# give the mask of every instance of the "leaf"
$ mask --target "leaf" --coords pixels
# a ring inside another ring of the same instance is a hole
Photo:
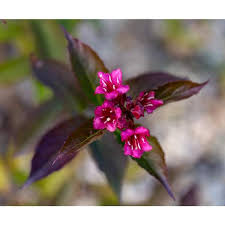
[[[62,26],[67,30],[70,32],[74,32],[73,31],[76,27],[82,20],[74,19],[70,20],[72,19],[59,19],[55,21],[57,22],[57,23]]]
[[[190,97],[198,93],[208,82],[209,81],[207,81],[203,83],[195,83],[191,81],[175,81],[177,82],[169,83],[157,89],[155,94],[156,98],[161,99],[166,103],[182,100]]]
[[[54,98],[53,98],[30,111],[26,116],[26,119],[18,126],[14,132],[14,136],[13,141],[16,148],[14,153],[18,154],[19,153],[23,151],[31,144],[37,140],[46,130],[49,126],[49,124],[53,122],[59,115],[62,109],[62,103],[61,103]]]
[[[126,84],[130,85],[131,88],[130,89],[129,93],[135,96],[139,94],[142,91],[155,90],[159,87],[171,82],[183,80],[185,79],[181,78],[180,78],[167,73],[161,72],[151,72],[143,74],[142,74],[136,77],[130,79],[126,81]]]
[[[0,84],[11,84],[15,82],[17,82],[23,79],[25,79],[26,76],[30,74],[29,62],[27,58],[25,57],[19,57],[19,58],[8,60],[5,62],[0,64]]]
[[[82,148],[89,144],[98,138],[103,134],[104,130],[93,130],[93,118],[85,121],[84,117],[75,117],[75,118],[65,121],[60,124],[48,132],[40,141],[36,149],[35,154],[32,160],[32,166],[30,175],[27,181],[24,185],[24,187],[29,185],[34,182],[41,179],[58,170],[62,168],[66,164],[74,158]]]
[[[105,130],[95,130],[93,127],[93,118],[91,118],[84,123],[69,136],[65,142],[61,150],[60,151],[61,153],[65,152],[67,153],[71,152],[78,151],[82,148],[88,144],[89,144],[101,137],[104,134]]]
[[[110,185],[118,197],[118,199],[120,199],[122,182],[124,176],[128,161],[127,162],[127,157],[124,155],[123,150],[120,144],[118,144],[113,134],[107,132],[101,139],[101,140],[93,142],[90,146],[91,148],[91,153],[98,167],[105,175]]]
[[[0,42],[7,42],[13,40],[19,36],[24,33],[24,28],[22,23],[18,23],[18,20],[7,20],[7,22],[6,24],[0,23]]]
[[[34,55],[31,58],[32,67],[34,76],[41,82],[49,87],[54,91],[55,95],[62,99],[69,109],[76,110],[80,110],[84,109],[85,105],[86,105],[85,100],[82,96],[80,89],[73,75],[72,71],[64,64],[54,60],[41,60],[37,59]]]
[[[34,86],[36,90],[35,97],[36,102],[39,104],[43,103],[44,102],[45,102],[53,97],[53,93],[51,89],[43,84],[37,80],[34,81]]]
[[[64,38],[59,26],[58,25],[57,21],[51,20],[31,20],[29,21],[31,30],[33,33],[34,38],[37,50],[36,51],[40,57],[45,59],[48,58],[54,59],[62,61],[65,61],[66,57],[65,42]]]
[[[201,89],[203,87],[207,84],[208,81],[207,81],[203,83],[196,83],[184,78],[177,77],[167,73],[161,72],[150,72],[131,79],[126,82],[130,87],[130,91],[129,93],[134,96],[138,96],[141,91],[147,91],[154,90],[156,94],[156,98],[164,100],[164,104],[169,102],[181,100],[192,96],[193,95],[198,93]]]
[[[159,181],[164,187],[167,191],[170,196],[175,200],[175,198],[171,190],[170,186],[168,182],[168,176],[167,167],[166,165],[164,153],[158,141],[155,137],[151,136],[152,137],[148,138],[149,144],[153,147],[151,151],[149,152],[144,153],[142,157],[140,159],[136,158],[131,158],[134,160],[138,163],[138,165],[145,169],[148,173],[158,179]]]
[[[70,57],[71,64],[74,72],[81,85],[85,91],[86,94],[90,101],[91,101],[96,104],[97,104],[101,103],[101,99],[99,95],[95,95],[94,93],[95,89],[98,84],[98,79],[97,72],[101,71],[104,72],[108,72],[108,70],[105,66],[103,62],[94,50],[93,50],[87,45],[81,42],[80,40],[72,38],[72,36],[64,30],[65,36],[68,42],[68,49]]]

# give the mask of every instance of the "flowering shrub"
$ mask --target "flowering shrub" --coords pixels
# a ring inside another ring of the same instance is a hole
[[[110,185],[120,199],[122,182],[128,162],[128,158],[132,159],[141,167],[158,180],[164,186],[171,197],[174,197],[168,182],[167,169],[163,150],[160,145],[156,137],[149,132],[148,128],[138,124],[135,121],[147,114],[151,114],[157,108],[165,105],[171,102],[182,100],[197,94],[208,82],[198,83],[163,72],[150,72],[122,82],[122,73],[121,69],[113,70],[111,74],[98,55],[88,46],[77,39],[72,38],[65,30],[72,70],[66,65],[60,62],[52,60],[41,60],[33,55],[31,59],[33,74],[38,80],[52,89],[54,93],[53,99],[37,110],[42,110],[45,114],[49,111],[59,111],[66,110],[71,114],[71,118],[58,124],[46,133],[40,140],[36,147],[31,166],[31,171],[29,177],[23,187],[43,178],[60,169],[73,159],[85,146],[89,145],[94,160],[99,168],[105,175]],[[18,150],[20,148],[21,140],[14,140]],[[60,100],[62,107],[56,107],[55,99]]]

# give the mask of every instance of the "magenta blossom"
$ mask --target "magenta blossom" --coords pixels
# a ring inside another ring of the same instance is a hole
[[[133,126],[133,120],[131,118],[127,118],[126,116],[122,114],[121,118],[118,119],[118,123],[117,128],[121,130],[123,130],[128,129],[128,128]]]
[[[136,119],[138,119],[142,116],[144,116],[144,107],[140,104],[136,104],[134,108],[131,109],[131,112]]]
[[[126,109],[131,112],[133,116],[137,119],[138,119],[142,116],[144,116],[144,107],[137,101],[135,100],[134,102],[133,99],[131,97],[127,97],[126,102]]]
[[[96,94],[104,94],[106,99],[108,100],[112,100],[116,98],[120,95],[124,94],[129,90],[129,86],[127,85],[122,85],[122,71],[119,69],[115,69],[117,70],[113,70],[111,74],[109,73],[98,72],[98,76],[100,79],[100,85],[96,88],[95,93]]]
[[[105,127],[108,131],[113,132],[116,130],[118,122],[118,119],[121,117],[122,113],[121,109],[119,107],[115,107],[113,103],[106,100],[101,106],[96,107],[95,112],[95,116],[93,124],[95,129],[105,129]]]
[[[125,142],[124,149],[124,154],[129,155],[136,158],[140,158],[143,154],[143,153],[151,150],[152,146],[148,143],[147,139],[150,135],[149,130],[141,126],[134,129],[135,126],[133,118],[139,119],[140,117],[144,116],[144,112],[151,113],[158,107],[163,104],[162,100],[155,99],[155,95],[154,91],[145,92],[141,92],[137,98],[133,99],[125,94],[129,89],[129,85],[122,85],[122,72],[119,68],[110,74],[108,73],[98,72],[98,76],[100,79],[100,85],[95,89],[95,94],[104,94],[106,99],[102,105],[96,107],[95,112],[95,117],[93,123],[95,129],[106,129],[111,132],[113,132],[118,128],[121,132],[121,140]]]
[[[152,148],[152,147],[148,142],[146,137],[149,137],[150,135],[149,131],[148,129],[141,126],[134,129],[128,129],[124,131],[121,132],[121,140],[124,141],[125,141],[124,150],[124,154],[127,155],[131,155],[131,156],[136,158],[140,158],[144,152],[150,151]]]
[[[148,114],[152,113],[156,108],[162,105],[163,105],[163,101],[161,100],[155,99],[155,92],[153,91],[149,91],[151,92],[141,92],[137,98],[136,101],[140,103],[144,108],[144,110],[146,110]]]

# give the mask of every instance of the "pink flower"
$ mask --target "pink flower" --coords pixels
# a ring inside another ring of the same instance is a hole
[[[137,101],[133,101],[131,97],[127,97],[126,100],[126,109],[131,112],[133,116],[137,119],[138,119],[142,116],[144,116],[144,107]]]
[[[134,108],[131,109],[131,112],[136,119],[138,119],[142,116],[144,116],[144,107],[142,105],[138,104],[136,104]]]
[[[101,106],[96,107],[95,112],[95,117],[93,123],[94,129],[105,129],[105,127],[108,131],[113,132],[116,130],[118,122],[118,119],[121,117],[122,113],[121,109],[119,107],[115,107],[113,103],[106,100]]]
[[[96,94],[104,94],[106,99],[108,100],[112,100],[116,98],[120,95],[124,94],[129,90],[129,86],[127,85],[122,85],[122,71],[119,69],[115,69],[117,70],[113,70],[111,74],[108,73],[98,72],[98,76],[100,79],[100,85],[96,88],[95,93]]]
[[[156,108],[162,105],[163,105],[163,101],[161,100],[155,99],[155,92],[153,91],[149,91],[151,92],[141,92],[137,98],[136,100],[144,107],[144,110],[146,110],[148,114],[152,113]]]
[[[129,124],[125,116],[122,115],[118,120],[118,125],[117,126],[120,130],[125,129],[129,127]]]
[[[124,141],[125,141],[124,150],[124,154],[126,155],[130,155],[136,158],[140,158],[144,152],[150,151],[152,148],[152,147],[148,142],[146,137],[149,137],[150,135],[149,131],[148,129],[141,126],[134,129],[128,129],[124,131],[121,132],[121,140]]]
[[[121,130],[123,130],[128,129],[128,128],[133,126],[133,119],[132,121],[129,117],[128,119],[125,115],[122,115],[121,118],[118,119],[118,123],[117,128]]]

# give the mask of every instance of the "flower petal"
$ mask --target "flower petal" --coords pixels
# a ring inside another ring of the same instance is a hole
[[[102,105],[103,108],[113,108],[114,106],[114,104],[112,102],[105,100],[103,104]]]
[[[98,118],[94,118],[93,125],[94,129],[105,129],[105,125],[101,120],[101,119],[97,117]]]
[[[145,107],[145,109],[149,115],[150,114],[153,113],[153,112],[155,108],[154,106],[147,106],[149,107]]]
[[[112,79],[114,84],[117,86],[119,86],[122,82],[122,73],[121,69],[115,69],[117,70],[113,70],[111,74]]]
[[[128,139],[128,138],[134,134],[134,130],[130,129],[128,129],[126,130],[121,132],[121,140],[124,141]]]
[[[143,96],[144,96],[145,92],[143,90],[142,93],[141,91],[138,97],[140,101]]]
[[[135,134],[138,134],[146,136],[150,136],[150,133],[148,129],[142,126],[138,127],[135,129]]]
[[[150,91],[148,94],[148,99],[150,97],[151,98],[155,98],[155,92],[154,91]]]
[[[104,89],[100,86],[98,86],[97,88],[96,86],[95,94],[104,94],[105,93]]]
[[[95,109],[95,116],[98,117],[102,115],[102,111],[103,107],[101,106],[97,106]]]
[[[135,107],[131,109],[131,112],[136,119],[138,119],[142,116],[144,116],[144,112],[143,107],[141,109],[140,105],[136,105]]]
[[[146,152],[152,150],[152,147],[148,142],[146,138],[144,138],[146,140],[142,140],[144,139],[142,138],[141,137],[140,146],[141,144],[141,149]]]
[[[107,93],[105,94],[105,98],[108,100],[112,100],[116,98],[118,96],[118,92],[116,91],[112,91],[114,92]]]
[[[97,74],[100,79],[102,78],[104,73],[102,72],[98,72]]]
[[[125,144],[124,147],[124,154],[127,155],[132,155],[132,151],[129,145],[127,144]]]
[[[118,107],[115,108],[115,113],[118,120],[121,116],[122,114],[122,113],[121,109]]]
[[[163,101],[161,100],[156,99],[152,99],[151,101],[151,105],[152,103],[153,105],[158,107],[159,106],[163,105]]]
[[[108,122],[106,125],[107,130],[111,132],[114,132],[116,129],[116,122],[112,123],[114,122]]]
[[[143,150],[133,150],[132,155],[134,158],[141,158],[141,157],[144,152]]]
[[[100,85],[103,87],[101,88],[106,88],[107,86],[108,81],[109,83],[109,74],[107,73],[100,72],[99,71],[98,76],[100,79]]]
[[[126,119],[122,116],[122,117],[119,118],[117,122],[117,127],[120,129],[124,129],[128,128],[129,125]]]
[[[124,94],[129,91],[130,88],[129,85],[121,85],[121,86],[117,88],[117,90],[120,94]]]
[[[108,81],[109,74],[107,73],[102,72],[98,72],[98,77],[100,78],[100,82],[102,79]]]

